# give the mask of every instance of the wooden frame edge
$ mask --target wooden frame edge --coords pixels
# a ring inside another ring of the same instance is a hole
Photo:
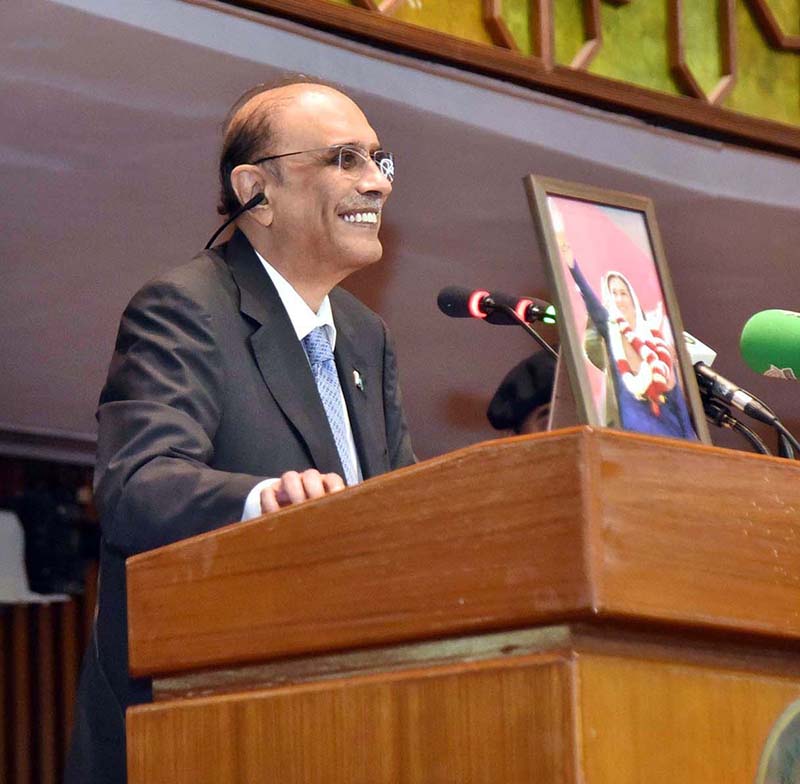
[[[546,276],[556,299],[559,310],[559,332],[562,346],[566,345],[567,351],[560,354],[565,357],[571,380],[579,421],[592,427],[606,427],[588,401],[591,397],[585,370],[577,362],[582,347],[578,343],[574,330],[575,319],[567,291],[569,283],[561,273],[557,274],[552,260],[560,257],[550,219],[547,199],[550,195],[642,213],[651,247],[653,261],[663,297],[663,301],[672,331],[674,347],[683,381],[683,391],[694,428],[700,444],[710,445],[711,441],[696,380],[683,338],[684,328],[656,219],[654,203],[649,197],[533,174],[529,174],[523,178],[545,265]]]

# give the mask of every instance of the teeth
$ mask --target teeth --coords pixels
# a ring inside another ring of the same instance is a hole
[[[375,212],[367,212],[349,213],[342,216],[345,221],[352,223],[364,223],[377,224],[378,220],[378,214]]]

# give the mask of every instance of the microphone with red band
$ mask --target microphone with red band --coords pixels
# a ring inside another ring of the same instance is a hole
[[[553,305],[543,300],[527,297],[513,297],[504,293],[449,285],[440,291],[437,300],[438,307],[445,315],[455,318],[477,318],[496,325],[518,325],[519,321],[511,316],[506,309],[512,309],[519,319],[528,323],[541,322],[547,324],[556,324],[556,312]]]

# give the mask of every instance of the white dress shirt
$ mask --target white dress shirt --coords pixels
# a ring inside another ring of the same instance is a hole
[[[332,350],[335,350],[336,331],[329,297],[326,295],[321,304],[319,310],[315,313],[286,279],[256,251],[258,257],[276,289],[283,305],[286,310],[298,340],[301,341],[316,328],[321,326],[325,328]],[[242,520],[250,519],[261,515],[260,493],[262,489],[278,481],[278,477],[261,480],[248,494],[243,511]],[[363,478],[355,445],[354,438],[345,400],[340,388],[340,398],[346,427],[348,448],[352,459],[357,468],[359,481]],[[287,466],[286,470],[292,470],[292,466]]]

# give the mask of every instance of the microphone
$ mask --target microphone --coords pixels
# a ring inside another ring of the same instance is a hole
[[[717,352],[694,336],[684,330],[683,335],[686,350],[693,366],[698,362],[702,362],[706,365],[711,366],[716,358]]]
[[[491,293],[485,290],[473,290],[457,286],[448,286],[441,290],[437,298],[438,307],[447,316],[457,318],[475,318],[499,325],[519,325],[549,354],[556,360],[559,354],[538,334],[529,321],[538,319],[550,324],[555,323],[555,308],[547,302],[530,298],[516,298],[497,292]]]
[[[759,312],[752,316],[746,323],[742,331],[740,342],[741,355],[748,366],[756,372],[769,377],[797,380],[800,375],[800,313],[785,310],[773,309]]]
[[[520,322],[507,312],[508,307],[515,312],[519,320],[531,323],[538,321],[548,324],[556,324],[556,312],[553,305],[543,300],[527,297],[521,298],[508,295],[503,293],[457,286],[448,286],[441,290],[437,298],[438,307],[445,315],[455,318],[471,318],[484,319],[488,322],[497,325],[515,325]]]
[[[778,421],[776,416],[750,394],[709,367],[702,362],[697,362],[694,366],[698,384],[709,393],[712,397],[732,405],[749,416],[772,426]]]
[[[543,323],[552,325],[556,324],[556,311],[555,306],[543,300],[529,297],[518,298],[513,310],[525,321],[532,323],[539,321]]]
[[[707,419],[718,427],[732,430],[743,436],[758,453],[770,455],[771,453],[761,438],[741,421],[731,415],[730,410],[725,404],[714,397],[709,389],[697,377],[702,405]],[[689,333],[684,331],[683,336],[686,349],[696,373],[698,364],[707,369],[713,363],[717,355],[716,351]]]
[[[693,365],[699,387],[710,396],[733,406],[739,410],[760,421],[772,425],[777,421],[777,417],[765,406],[753,396],[715,371],[711,369],[710,365],[716,357],[716,352],[687,332],[683,332],[683,336],[687,352]]]

